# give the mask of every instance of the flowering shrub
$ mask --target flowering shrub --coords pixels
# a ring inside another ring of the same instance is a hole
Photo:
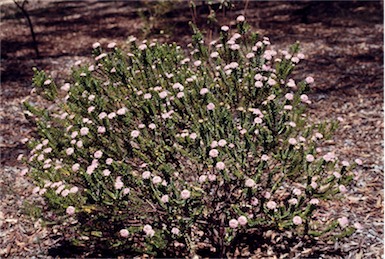
[[[95,64],[74,69],[72,82],[64,84],[59,90],[53,81],[43,72],[36,71],[34,81],[36,92],[56,104],[45,110],[26,102],[27,114],[35,119],[40,137],[30,141],[32,150],[28,162],[30,169],[28,173],[38,186],[33,190],[46,198],[50,210],[57,219],[70,218],[74,234],[70,237],[78,243],[95,244],[116,253],[142,253],[167,256],[193,255],[200,252],[203,243],[214,255],[223,256],[239,243],[243,235],[263,236],[270,229],[283,235],[289,231],[299,238],[311,236],[316,237],[333,231],[341,237],[354,231],[346,217],[323,222],[317,214],[319,204],[325,199],[334,199],[347,190],[351,175],[348,170],[354,166],[345,161],[340,162],[333,152],[324,152],[320,147],[322,141],[330,137],[337,123],[311,124],[304,111],[311,102],[307,94],[313,81],[311,76],[296,82],[291,76],[291,72],[304,56],[296,43],[289,50],[277,51],[271,48],[269,39],[250,32],[244,17],[237,17],[237,31],[233,34],[228,26],[222,26],[219,41],[205,44],[203,36],[195,27],[188,58],[182,48],[174,44],[162,44],[144,41],[138,44],[134,37],[129,40],[128,49],[119,49],[113,42],[105,49],[98,43],[94,43]]]

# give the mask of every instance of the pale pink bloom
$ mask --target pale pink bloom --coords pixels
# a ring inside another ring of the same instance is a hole
[[[306,94],[302,94],[300,97],[301,101],[305,103],[311,103],[307,95]]]
[[[200,178],[197,180],[201,183],[205,182],[207,178],[207,176],[206,175],[202,175],[198,177]]]
[[[214,174],[209,174],[208,177],[209,181],[211,181],[211,182],[216,180],[216,175]]]
[[[77,193],[79,189],[79,188],[75,186],[71,188],[70,187],[69,193]]]
[[[50,83],[53,82],[49,79],[45,80],[43,84],[46,85],[52,84]]]
[[[44,164],[43,167],[43,169],[47,169],[51,167],[53,165],[49,164]]]
[[[50,146],[49,148],[45,148],[43,151],[44,153],[48,153],[52,152],[52,148]]]
[[[178,83],[174,83],[176,84],[173,84],[172,88],[174,89],[178,89],[183,90],[184,89],[182,84]]]
[[[167,91],[163,91],[159,93],[159,97],[162,99],[166,98],[168,94],[168,92]]]
[[[315,158],[314,157],[313,155],[309,154],[307,155],[306,156],[306,161],[309,162],[313,162]]]
[[[107,47],[107,48],[111,48],[109,49],[114,48],[116,47],[116,43],[114,42],[112,42],[108,44]]]
[[[101,46],[102,45],[98,42],[94,42],[96,43],[93,43],[92,48],[96,49],[97,48]]]
[[[323,137],[323,135],[322,134],[317,132],[316,134],[315,132],[315,137],[319,139],[322,139]]]
[[[292,93],[287,93],[285,96],[286,99],[289,100],[293,100],[294,96]]]
[[[153,232],[152,226],[147,224],[143,227],[143,231],[148,235]]]
[[[201,65],[202,62],[199,60],[198,60],[193,63],[195,67],[196,66],[197,67]]]
[[[244,22],[245,21],[245,17],[242,15],[241,15],[237,17],[236,20],[238,22]]]
[[[119,115],[124,115],[126,113],[127,109],[128,108],[125,107],[118,109],[116,113]]]
[[[78,136],[78,132],[76,131],[75,131],[71,133],[71,138],[76,138]],[[37,149],[37,148],[36,147],[36,149]]]
[[[193,140],[195,140],[197,138],[197,134],[196,133],[192,133],[188,136]]]
[[[333,153],[329,152],[323,156],[323,159],[327,162],[333,161],[335,159],[335,155]]]
[[[207,106],[207,110],[214,110],[215,109],[215,105],[213,103],[209,103]]]
[[[247,59],[250,59],[256,56],[255,55],[254,53],[247,53],[246,56]]]
[[[271,193],[267,191],[263,194],[264,198],[269,199],[271,198]]]
[[[105,176],[109,176],[111,173],[112,172],[108,169],[104,169],[102,172],[103,175]]]
[[[102,157],[103,153],[101,150],[99,150],[94,153],[94,157],[97,158],[97,159]]]
[[[284,105],[283,109],[284,107],[284,110],[292,110],[292,106],[290,105]]]
[[[164,203],[168,203],[169,201],[169,196],[168,195],[164,195],[161,197],[161,201]]]
[[[101,54],[96,57],[95,56],[95,61],[97,61],[101,59],[102,59],[108,55],[105,53],[101,53]]]
[[[217,149],[213,149],[209,151],[209,156],[214,158],[218,156],[219,155],[219,151]]]
[[[295,88],[296,86],[295,81],[293,79],[289,79],[287,85],[288,87]]]
[[[153,184],[158,184],[162,182],[162,178],[158,176],[155,176],[155,178],[154,176],[152,180]]]
[[[310,84],[314,82],[314,81],[313,77],[306,77],[305,82],[306,80],[306,83]]]
[[[300,142],[306,142],[306,139],[304,137],[300,136],[299,139]]]
[[[218,145],[221,147],[224,147],[227,143],[227,141],[223,139],[222,139],[218,141]]]
[[[239,225],[244,226],[247,224],[247,218],[244,216],[240,216],[240,218],[239,216],[237,220],[239,224]]]
[[[102,134],[106,132],[106,128],[103,126],[99,126],[97,130],[98,132],[98,133]]]
[[[103,112],[99,114],[98,117],[100,119],[105,119],[103,118],[107,117],[107,113],[105,112]]]
[[[254,78],[256,81],[260,81],[263,77],[262,75],[258,73],[258,74],[255,75]]]
[[[240,49],[240,45],[236,44],[232,44],[230,47],[230,49],[235,50],[233,51],[238,50]]]
[[[212,58],[216,58],[220,55],[219,54],[218,52],[214,52],[210,54],[210,57]]]
[[[255,186],[256,184],[254,180],[252,179],[247,179],[245,182],[245,186],[251,188]]]
[[[347,217],[340,217],[342,218],[338,218],[337,220],[339,224],[342,228],[345,228],[349,223],[349,221]]]
[[[142,44],[138,46],[138,49],[143,51],[143,50],[147,49],[147,45],[146,44]]]
[[[149,179],[151,175],[151,172],[147,171],[146,171],[142,173],[142,178],[145,179]]]
[[[25,169],[21,170],[20,175],[23,176],[27,174],[28,172],[28,168],[23,168]]]
[[[266,205],[268,209],[273,210],[277,207],[277,206],[276,202],[272,201],[268,201]]]
[[[297,144],[297,140],[294,138],[289,138],[288,143],[289,141],[289,144],[293,145]]]
[[[315,189],[319,186],[318,185],[317,183],[313,181],[314,182],[311,182],[310,186],[314,189]]]
[[[72,170],[73,172],[77,172],[80,168],[80,165],[77,163],[72,166]]]
[[[251,203],[253,206],[257,206],[259,203],[258,199],[254,197],[251,199]]]
[[[86,173],[90,175],[93,173],[96,168],[96,166],[92,164],[93,165],[88,166],[86,170]]]
[[[261,160],[265,161],[269,160],[269,156],[265,154],[264,153],[261,157]]]
[[[342,193],[346,193],[347,192],[347,188],[343,185],[339,185],[339,191]]]
[[[222,25],[221,30],[227,32],[229,29],[229,27],[227,26],[223,26]]]
[[[177,92],[177,98],[179,98],[179,99],[184,97],[184,93],[183,92],[179,92],[178,94]]]
[[[274,86],[276,83],[276,81],[274,79],[270,78],[269,78],[267,82],[270,86]]]
[[[171,229],[171,233],[175,235],[179,235],[180,234],[180,230],[178,228],[174,227]]]
[[[234,219],[231,219],[229,222],[229,227],[231,228],[235,228],[233,229],[237,228],[239,223],[238,220]]]
[[[319,204],[319,200],[315,198],[314,198],[310,200],[309,203],[315,205]]]
[[[65,189],[67,190],[63,190],[61,193],[61,196],[65,197],[68,196],[69,192],[69,190]]]
[[[361,224],[357,222],[355,224],[354,222],[354,227],[358,230],[362,230],[363,228],[362,224]]]
[[[70,84],[69,83],[65,83],[60,89],[63,91],[68,92],[70,89]]]
[[[109,113],[107,117],[110,119],[114,119],[112,118],[116,117],[116,113],[114,112],[110,112],[112,113]]]
[[[293,219],[293,223],[296,225],[301,225],[302,223],[302,218],[298,216],[295,216]]]
[[[89,94],[88,100],[93,101],[95,99],[95,95],[91,94],[90,96]]]
[[[111,165],[113,163],[113,159],[111,158],[107,158],[106,160],[106,164],[109,165]]]
[[[115,189],[119,190],[119,189],[123,188],[124,185],[122,181],[121,182],[121,177],[117,177],[114,184]]]
[[[294,189],[292,190],[294,191],[292,191],[294,195],[297,195],[298,196],[302,194],[302,191],[300,189],[296,188]]]
[[[348,161],[342,161],[342,165],[345,167],[348,167],[350,165]]]
[[[294,205],[298,204],[298,200],[296,198],[292,198],[288,200],[288,203],[292,205]]]
[[[33,188],[32,193],[35,194],[39,192],[40,191],[40,187],[37,186]]]
[[[204,95],[210,91],[206,88],[202,88],[200,91],[200,95]]]
[[[144,94],[143,98],[146,99],[151,99],[152,95],[149,93],[145,93],[147,94]]]
[[[296,128],[296,123],[291,121],[287,124],[290,126],[294,128],[295,126]]]
[[[87,135],[89,133],[89,129],[86,127],[84,127],[80,129],[80,134],[83,136]]]
[[[130,191],[130,189],[128,188],[124,188],[123,191],[123,195],[127,195]]]
[[[363,163],[361,159],[355,159],[355,163],[358,165],[362,165]]]
[[[181,193],[181,198],[185,200],[189,198],[190,198],[191,194],[190,191],[189,191],[185,189],[185,191],[184,189]]]
[[[40,161],[44,160],[44,155],[42,154],[40,154],[37,158],[38,161]],[[73,152],[73,148],[69,148],[70,150],[69,152],[67,148],[68,153],[66,154],[71,155]],[[69,153],[71,154],[68,154]]]
[[[260,88],[264,87],[263,86],[263,83],[260,81],[256,81],[255,83],[255,87]]]
[[[304,59],[305,57],[303,53],[298,53],[297,56],[299,59]]]
[[[242,129],[241,131],[240,129],[240,134],[243,135],[247,133],[247,130],[246,129]]]
[[[131,137],[136,138],[140,135],[140,132],[137,130],[133,130],[131,133]]]
[[[119,233],[121,237],[126,238],[129,236],[129,231],[126,229],[121,229]]]
[[[291,60],[293,63],[298,63],[300,61],[298,57],[292,57]]]
[[[218,142],[217,141],[213,141],[210,146],[212,148],[214,148],[218,146]]]
[[[273,95],[269,95],[267,98],[267,101],[271,101],[275,99],[276,95],[272,94]]]
[[[222,162],[217,162],[216,164],[216,168],[219,170],[224,170],[225,168],[225,164]]]
[[[333,172],[333,174],[338,180],[341,176],[341,174],[337,172]]]
[[[66,154],[69,156],[73,154],[74,153],[74,149],[71,147],[66,149]]]
[[[66,213],[69,215],[73,215],[75,212],[75,207],[71,206],[68,206],[66,210]]]
[[[70,143],[71,145],[75,145],[76,141],[75,139],[71,140]]]

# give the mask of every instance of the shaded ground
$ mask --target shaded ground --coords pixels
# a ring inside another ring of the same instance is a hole
[[[336,202],[328,204],[325,213],[347,217],[364,225],[364,229],[334,246],[322,244],[315,249],[331,258],[380,258],[383,252],[383,8],[382,2],[250,2],[245,10],[245,2],[236,2],[236,8],[225,14],[221,11],[217,13],[218,24],[231,24],[239,14],[245,14],[252,27],[270,38],[272,43],[278,48],[284,48],[299,40],[306,58],[297,70],[314,77],[316,82],[310,114],[313,119],[335,119],[339,117],[344,119],[331,145],[340,157],[350,160],[360,157],[364,161],[364,169],[357,172],[357,184],[350,189],[347,202],[343,204]],[[187,4],[174,2],[174,6],[148,4],[136,2],[66,1],[33,1],[28,7],[36,32],[42,59],[35,59],[28,28],[25,19],[11,4],[1,7],[1,89],[0,162],[2,166],[0,170],[0,256],[47,256],[49,247],[60,241],[60,230],[46,228],[22,215],[23,202],[34,199],[30,195],[32,187],[19,173],[21,166],[16,159],[17,155],[27,152],[26,146],[20,142],[22,138],[31,136],[33,129],[23,116],[20,103],[31,91],[32,66],[45,70],[61,83],[77,60],[86,61],[90,55],[92,43],[98,41],[105,44],[111,41],[124,42],[130,34],[140,38],[156,38],[166,41],[175,41],[183,46],[189,42],[189,32],[188,21],[193,18]],[[194,17],[201,28],[213,30],[214,39],[218,28],[217,24],[207,25],[205,18],[208,12],[207,6],[200,6],[197,10],[198,16]],[[303,251],[296,256],[307,256],[313,251]],[[254,251],[256,257],[265,255],[263,251]],[[154,19],[149,19],[151,13]]]

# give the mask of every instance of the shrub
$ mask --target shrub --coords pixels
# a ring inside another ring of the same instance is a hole
[[[130,38],[127,49],[120,49],[112,42],[105,51],[98,43],[94,44],[95,64],[73,69],[72,82],[64,84],[59,91],[52,79],[43,72],[35,71],[34,83],[36,92],[55,104],[49,109],[43,109],[26,101],[25,106],[37,125],[39,137],[30,141],[32,150],[28,162],[30,169],[28,174],[38,186],[33,190],[46,198],[48,208],[58,222],[71,222],[71,239],[77,244],[92,244],[101,249],[108,249],[111,254],[128,253],[145,253],[160,256],[190,256],[201,252],[203,243],[214,255],[223,256],[240,243],[245,236],[264,237],[268,231],[297,238],[318,237],[333,231],[335,237],[342,237],[354,231],[346,218],[324,222],[316,215],[322,200],[340,198],[352,177],[348,170],[355,165],[339,161],[333,152],[325,153],[320,147],[324,140],[329,138],[338,124],[334,122],[311,123],[304,112],[310,101],[307,94],[313,81],[311,77],[296,82],[290,75],[302,56],[296,43],[287,50],[277,51],[271,48],[269,39],[251,32],[243,17],[237,17],[237,32],[231,35],[229,27],[222,26],[219,41],[205,44],[203,35],[193,26],[194,34],[189,45],[190,57],[178,45],[144,41],[138,45],[135,38]]]

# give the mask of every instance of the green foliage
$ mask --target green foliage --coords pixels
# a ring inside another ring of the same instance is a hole
[[[263,235],[265,230],[292,231],[297,237],[320,236],[332,231],[345,233],[346,223],[323,225],[315,215],[323,199],[337,199],[351,180],[349,171],[352,167],[345,162],[341,164],[333,152],[325,153],[319,147],[324,139],[330,138],[336,123],[311,124],[304,112],[310,102],[307,93],[313,80],[309,77],[296,83],[290,75],[302,57],[297,43],[286,51],[271,50],[269,39],[250,32],[248,24],[239,17],[236,33],[232,34],[229,28],[223,27],[219,41],[205,44],[204,37],[195,26],[188,58],[183,49],[175,44],[143,43],[138,45],[134,39],[130,40],[128,53],[109,43],[107,52],[98,44],[94,44],[95,64],[73,70],[72,83],[61,88],[68,93],[64,98],[57,100],[57,110],[43,111],[26,104],[28,111],[36,115],[40,139],[31,142],[30,175],[36,183],[37,189],[46,199],[52,211],[65,217],[76,217],[77,242],[94,243],[119,253],[145,253],[161,256],[190,256],[198,253],[197,244],[205,241],[214,247],[217,256],[224,256],[229,249],[237,245],[237,236],[249,234]],[[58,96],[54,82],[47,83],[44,72],[35,72],[34,83],[39,93],[51,100]]]

